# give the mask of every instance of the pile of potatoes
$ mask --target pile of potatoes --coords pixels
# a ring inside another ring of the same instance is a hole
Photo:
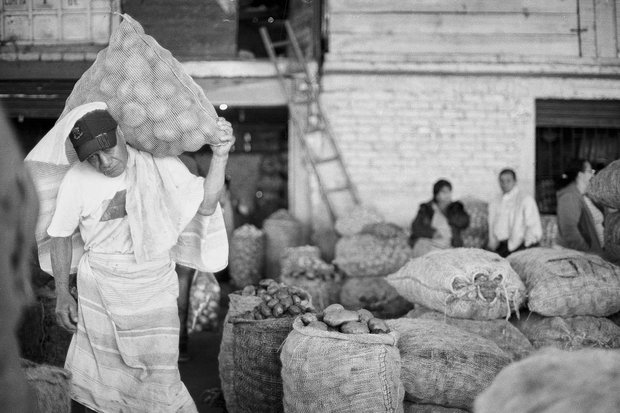
[[[296,316],[306,313],[310,313],[315,311],[308,293],[297,287],[280,284],[272,279],[264,279],[258,282],[258,286],[246,286],[242,291],[242,296],[259,296],[263,301],[251,311],[245,312],[241,317],[245,319],[254,320],[262,320],[272,318],[278,318]]]
[[[230,243],[229,264],[229,271],[232,281],[237,288],[243,288],[248,285],[255,284],[261,279],[263,271],[265,258],[265,247],[264,232],[253,225],[246,224],[234,230]]]
[[[109,46],[101,51],[93,64],[78,81],[67,101],[63,114],[82,104],[97,101],[105,102],[112,117],[116,120],[128,143],[138,149],[160,156],[178,155],[186,151],[196,151],[206,144],[221,144],[219,131],[216,125],[217,114],[202,90],[169,51],[160,46],[151,36],[146,35],[140,24],[127,15],[123,15],[123,20],[111,36]]]
[[[346,334],[386,334],[391,331],[384,321],[375,317],[370,311],[363,309],[356,311],[346,310],[341,304],[332,304],[326,308],[322,314],[308,313],[301,316],[302,321],[306,327],[326,331],[340,332]]]
[[[332,280],[335,276],[335,270],[333,265],[328,264],[318,257],[306,255],[286,256],[282,261],[281,276],[283,280],[287,278],[306,278],[310,280]]]

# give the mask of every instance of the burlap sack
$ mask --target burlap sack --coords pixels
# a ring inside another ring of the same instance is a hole
[[[474,413],[516,412],[523,413],[607,413],[620,411],[620,354],[612,351],[598,350],[585,350],[570,352],[551,349],[536,354],[509,366],[502,371],[493,382],[475,401]]]
[[[461,235],[463,242],[463,246],[469,248],[485,248],[488,242],[488,204],[481,200],[471,197],[465,197],[461,201],[466,211],[470,218],[470,224],[466,229],[462,231]]]
[[[206,144],[220,144],[220,133],[216,124],[217,114],[201,88],[186,72],[180,63],[152,37],[145,34],[140,24],[125,14],[121,23],[113,32],[107,47],[99,52],[94,63],[79,79],[67,100],[61,117],[73,109],[85,103],[99,101],[105,102],[111,115],[118,123],[128,143],[134,147],[157,156],[178,155],[186,151],[194,152]]]
[[[260,297],[252,296],[244,296],[236,294],[229,294],[229,308],[223,324],[222,338],[218,358],[219,375],[223,394],[226,403],[226,407],[229,412],[236,412],[237,406],[235,396],[233,376],[235,369],[233,354],[233,326],[230,320],[238,316],[247,311],[251,311],[255,307],[263,301]]]
[[[620,212],[612,212],[606,214],[603,226],[604,226],[604,258],[619,266],[620,264]]]
[[[264,233],[260,230],[252,225],[247,224],[238,228],[234,231],[230,242],[229,263],[229,271],[232,283],[238,288],[242,288],[248,285],[256,284],[261,279],[263,275],[265,256],[265,246]]]
[[[384,277],[377,277],[371,278],[367,277],[365,278],[352,278],[345,280],[340,292],[340,298],[339,303],[343,305],[346,309],[356,310],[364,308],[372,312],[376,317],[383,318],[395,318],[400,317],[412,309],[413,305],[399,295],[397,291],[388,283]]]
[[[475,320],[461,319],[449,317],[437,312],[431,311],[417,316],[418,319],[438,321],[461,329],[468,332],[490,340],[494,343],[514,360],[518,360],[523,358],[530,354],[534,349],[528,338],[509,322],[503,319],[491,320]]]
[[[300,413],[333,412],[351,413],[364,412],[403,412],[402,401],[405,394],[400,378],[400,355],[396,345],[398,338],[397,333],[383,334],[344,334],[336,332],[327,332],[304,326],[299,317],[293,325],[294,330],[290,333],[283,346],[281,357],[284,388],[284,411]]]
[[[291,215],[285,210],[282,209],[277,211],[264,221],[263,228],[265,235],[266,250],[265,277],[278,280],[280,275],[280,261],[287,248],[299,246],[302,244],[302,237],[301,224]]]
[[[614,265],[595,255],[564,249],[560,250],[544,248],[534,248],[511,254],[508,259],[512,266],[525,282],[528,292],[528,306],[531,311],[548,316],[557,316],[568,317],[580,315],[601,316],[606,316],[620,311],[620,267]]]
[[[283,344],[292,329],[293,318],[279,318],[254,321],[239,319],[233,319],[233,351],[234,367],[233,378],[235,398],[238,413],[264,413],[283,412],[283,386],[281,372],[280,352]]]
[[[341,238],[336,245],[336,252],[334,262],[348,277],[373,277],[384,276],[396,271],[404,265],[411,257],[412,251],[408,244],[407,237],[403,232],[395,237],[389,238],[382,237],[371,234],[359,234]]]
[[[342,236],[351,236],[361,232],[366,225],[375,223],[379,223],[384,221],[383,217],[376,211],[370,208],[358,206],[352,209],[350,213],[346,216],[343,216],[337,219],[335,225],[335,231]]]
[[[432,252],[422,257],[413,259],[396,273],[387,277],[388,282],[405,298],[413,303],[422,305],[451,317],[485,320],[507,317],[521,306],[525,295],[525,286],[506,260],[494,253],[479,249],[467,248],[457,248]]]
[[[401,356],[401,376],[406,394],[406,400],[417,403],[430,404],[467,409],[471,408],[475,397],[489,385],[500,370],[511,362],[510,357],[491,341],[437,321],[401,318],[387,321],[389,327],[400,334],[398,345]]]
[[[27,382],[34,391],[34,395],[38,406],[39,412],[67,413],[71,413],[71,402],[70,391],[71,373],[63,368],[40,364],[35,363],[25,359],[21,359],[21,366]]]
[[[455,408],[445,407],[437,405],[427,404],[415,403],[404,401],[404,413],[465,413],[469,412],[466,410]]]
[[[589,182],[587,190],[587,194],[595,203],[616,209],[620,209],[620,160],[616,160],[597,173]]]
[[[518,320],[512,320],[515,325],[531,342],[535,349],[549,346],[564,350],[576,350],[584,348],[620,348],[620,327],[607,318],[601,317],[578,316],[566,318],[560,317],[544,317],[534,313],[525,314]]]

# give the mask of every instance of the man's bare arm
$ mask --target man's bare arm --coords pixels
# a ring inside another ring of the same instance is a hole
[[[51,258],[52,270],[55,280],[57,304],[56,305],[56,314],[58,323],[70,332],[76,332],[78,314],[76,301],[70,293],[69,279],[72,256],[72,241],[71,236],[67,237],[51,237]]]

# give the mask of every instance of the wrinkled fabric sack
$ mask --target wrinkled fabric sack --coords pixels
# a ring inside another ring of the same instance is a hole
[[[34,391],[34,395],[40,412],[67,413],[71,413],[71,400],[70,393],[71,373],[63,368],[41,364],[37,364],[31,361],[25,359],[21,359],[21,366],[27,382]]]
[[[431,311],[422,314],[416,317],[410,317],[408,313],[407,318],[416,318],[424,320],[432,320],[445,323],[463,330],[490,340],[494,343],[514,360],[519,360],[530,354],[534,349],[531,343],[526,336],[517,329],[514,325],[507,321],[502,319],[492,320],[471,320],[448,317],[438,312]]]
[[[525,286],[508,262],[497,254],[479,249],[467,248],[457,248],[432,252],[422,257],[413,259],[397,272],[387,277],[387,281],[405,298],[412,303],[422,305],[451,317],[485,320],[509,317],[512,311],[517,311],[521,306],[525,297]]]
[[[293,326],[293,330],[285,341],[281,354],[282,370],[282,378],[284,385],[284,411],[299,413],[334,412],[351,413],[364,412],[403,412],[402,401],[405,394],[400,378],[401,365],[399,352],[396,344],[399,336],[395,333],[383,334],[344,334],[336,332],[328,332],[304,326],[298,317]]]
[[[302,243],[302,238],[301,223],[292,216],[288,211],[281,209],[272,214],[263,222],[263,230],[265,234],[265,252],[266,256],[265,267],[265,278],[279,279],[281,269],[280,266],[280,261],[288,248],[300,246]]]
[[[602,348],[611,349],[620,348],[620,327],[607,318],[601,317],[579,316],[566,318],[560,317],[544,317],[534,313],[526,314],[524,313],[520,320],[512,321],[515,325],[531,342],[535,349],[549,346],[564,350],[578,350],[584,348]]]
[[[353,310],[366,309],[372,312],[376,317],[383,318],[395,318],[400,317],[412,309],[413,305],[399,295],[397,291],[388,283],[384,277],[378,277],[374,278],[352,278],[345,280],[340,292],[340,298],[339,303],[348,309]]]
[[[610,164],[593,176],[589,183],[586,193],[595,203],[616,209],[620,209],[620,160],[616,160]]]
[[[415,403],[404,401],[404,413],[468,413],[468,410],[466,410],[455,408],[445,407],[437,405],[427,404]]]
[[[376,211],[372,209],[359,206],[358,207],[354,207],[348,215],[340,217],[336,220],[335,229],[340,236],[351,236],[361,232],[364,227],[369,224],[380,223],[384,221],[384,218]]]
[[[614,212],[605,214],[604,227],[604,258],[619,266],[620,264],[620,212]]]
[[[606,316],[620,311],[620,267],[614,265],[595,255],[564,249],[560,250],[544,248],[533,248],[511,254],[508,258],[511,265],[524,281],[528,292],[528,308],[533,312],[547,316],[557,316],[568,317],[580,315],[601,316]]]
[[[233,355],[234,363],[233,382],[237,412],[244,413],[266,413],[283,412],[283,386],[281,370],[280,352],[285,340],[291,331],[293,319],[289,318],[269,319],[257,321],[238,319],[232,319],[233,325]]]
[[[401,356],[401,376],[406,394],[405,399],[411,402],[426,404],[431,404],[464,409],[470,409],[476,396],[490,384],[499,371],[511,362],[511,358],[492,341],[437,321],[401,318],[387,321],[389,327],[400,335],[398,345]]]
[[[468,227],[462,231],[461,235],[463,242],[463,246],[469,248],[485,248],[488,242],[488,203],[471,197],[467,197],[461,200],[461,201],[466,211],[470,218],[470,223]]]
[[[83,104],[98,101],[105,102],[111,115],[118,123],[128,143],[137,149],[151,153],[156,156],[167,156],[196,151],[206,144],[221,144],[221,134],[216,123],[218,115],[202,89],[186,72],[182,65],[150,36],[146,35],[141,25],[125,13],[122,21],[112,34],[108,46],[99,52],[94,63],[78,80],[67,100],[61,118],[71,110]]]
[[[374,277],[385,276],[401,268],[412,257],[412,251],[408,244],[408,237],[404,231],[395,236],[387,238],[369,233],[364,233],[342,238],[337,242],[334,263],[349,277]]]
[[[607,413],[620,411],[620,357],[620,353],[603,350],[584,350],[571,352],[549,349],[510,365],[499,374],[490,386],[475,401],[474,413],[516,412],[523,413]]]
[[[231,320],[247,311],[250,311],[262,302],[261,297],[251,296],[244,296],[237,294],[229,294],[229,308],[223,323],[222,338],[218,358],[219,375],[222,390],[226,405],[227,410],[231,412],[237,411],[237,406],[235,396],[233,377],[235,369],[233,354],[233,326]]]
[[[230,244],[229,271],[232,283],[238,288],[242,288],[248,285],[256,284],[262,278],[265,258],[265,247],[264,232],[252,225],[246,224],[234,230]]]

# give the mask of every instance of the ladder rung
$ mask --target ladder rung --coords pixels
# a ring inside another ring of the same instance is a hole
[[[332,162],[340,159],[338,155],[334,155],[334,156],[326,158],[315,160],[315,164],[322,164]]]
[[[288,40],[285,40],[281,41],[273,42],[272,45],[275,49],[276,48],[289,45],[292,43]]]
[[[327,188],[325,191],[329,193],[347,191],[348,191],[352,188],[348,185],[345,185],[345,186],[333,188]]]

